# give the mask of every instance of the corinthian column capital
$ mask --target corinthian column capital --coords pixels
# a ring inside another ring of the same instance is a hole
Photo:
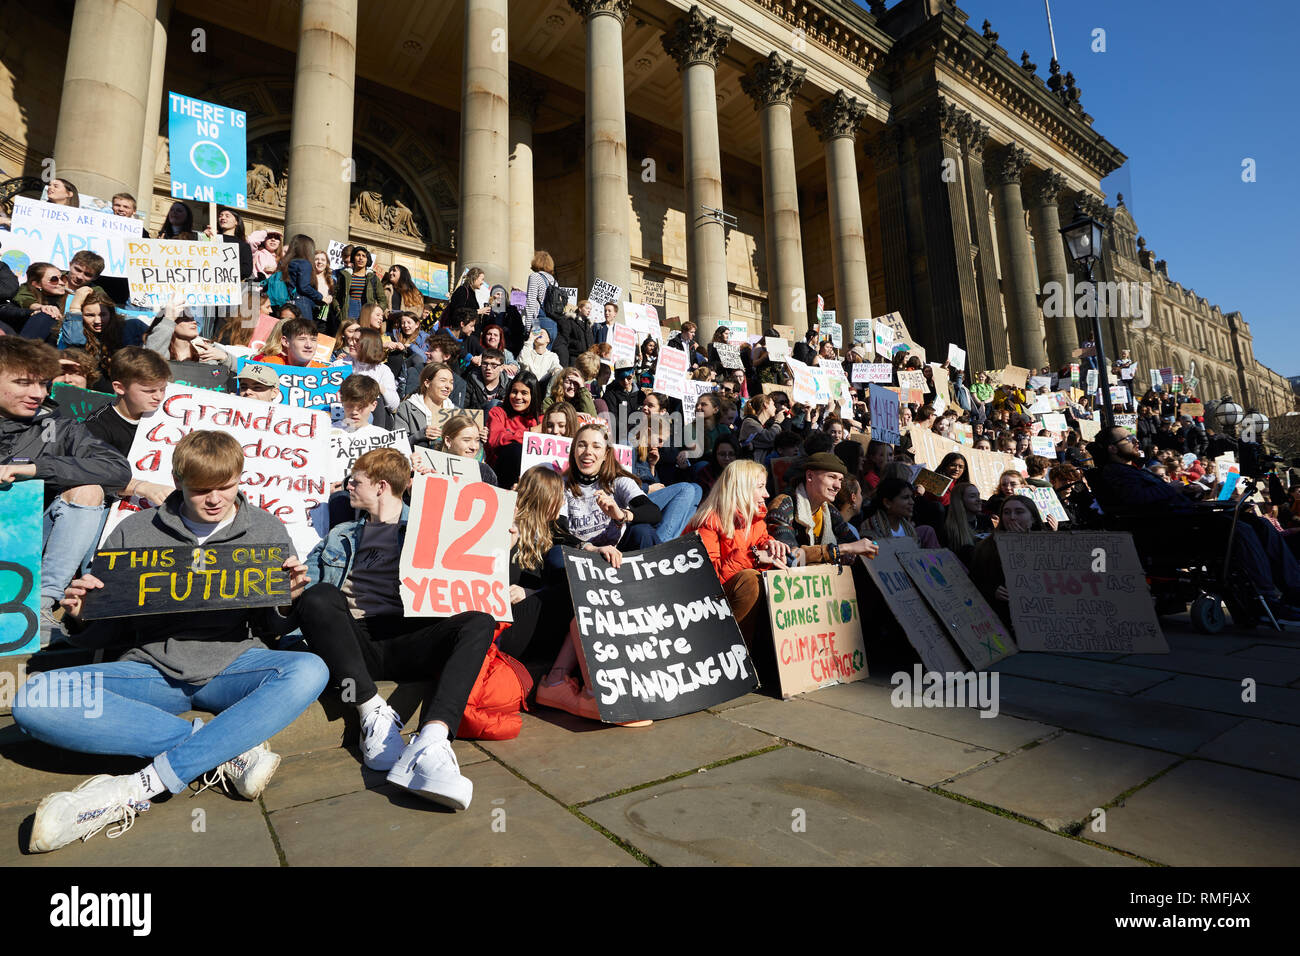
[[[668,32],[661,38],[664,50],[677,61],[679,71],[693,64],[700,63],[716,68],[717,61],[731,40],[733,29],[732,25],[720,24],[715,16],[705,16],[698,6],[692,6],[686,16],[674,21]]]
[[[1033,181],[1027,194],[1032,207],[1056,207],[1060,196],[1066,185],[1066,180],[1063,175],[1053,170],[1046,170]]]
[[[741,77],[740,82],[743,90],[754,102],[755,111],[774,104],[789,105],[801,86],[806,73],[806,67],[796,67],[792,60],[782,60],[777,51],[772,51],[767,59],[757,64],[746,74]]]
[[[862,119],[866,116],[867,106],[858,104],[856,98],[847,96],[843,90],[838,90],[835,94],[820,101],[815,108],[806,112],[807,121],[817,131],[820,140],[824,142],[841,137],[855,137]]]
[[[1022,148],[1013,143],[998,150],[991,155],[990,162],[986,164],[986,172],[990,185],[996,186],[1014,184],[1019,184],[1022,170],[1029,162],[1028,153]]]
[[[625,19],[630,6],[630,0],[568,0],[569,6],[586,20],[598,15],[611,15],[615,17],[622,23]]]

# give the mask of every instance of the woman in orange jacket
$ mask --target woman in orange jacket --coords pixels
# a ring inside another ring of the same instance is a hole
[[[766,612],[762,602],[761,575],[763,569],[784,568],[792,549],[769,534],[766,524],[767,470],[754,461],[738,459],[728,465],[713,486],[686,528],[686,533],[697,532],[706,548],[747,645],[751,641],[759,616]]]

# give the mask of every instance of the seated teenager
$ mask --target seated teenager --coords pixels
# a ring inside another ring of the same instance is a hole
[[[482,430],[469,415],[462,414],[449,419],[443,427],[440,442],[440,450],[449,454],[474,460],[478,465],[480,480],[501,488],[497,473],[484,461],[478,461],[482,442]],[[416,471],[423,471],[422,459],[417,458],[415,465]]]
[[[264,351],[256,356],[254,360],[258,362],[296,367],[308,367],[317,368],[324,367],[324,363],[316,361],[317,343],[317,325],[312,319],[297,317],[283,322],[279,328],[279,349],[275,352]]]
[[[81,346],[91,355],[96,372],[90,379],[91,387],[97,390],[107,390],[109,358],[124,344],[125,320],[119,315],[111,298],[101,293],[92,292],[83,303],[79,322],[75,321],[77,317],[71,314],[61,329],[58,347]]]
[[[114,353],[110,362],[110,378],[116,401],[91,413],[85,420],[86,429],[95,438],[109,445],[124,456],[128,456],[142,416],[152,414],[160,406],[172,376],[169,364],[154,352],[138,347],[125,347]],[[111,489],[120,497],[138,496],[159,507],[175,490],[169,486],[132,478],[123,488]]]
[[[105,585],[89,574],[70,583],[63,601],[77,642],[91,648],[129,642],[114,662],[82,665],[55,672],[97,689],[103,712],[91,718],[80,704],[74,708],[19,696],[12,713],[21,730],[48,744],[83,753],[130,755],[150,761],[141,771],[123,776],[98,775],[71,791],[48,795],[37,808],[30,844],[31,852],[45,852],[91,836],[111,824],[110,837],[121,836],[155,796],[183,791],[191,781],[206,774],[205,785],[230,784],[245,800],[259,797],[281,759],[263,743],[292,722],[322,692],[329,674],[315,655],[270,650],[262,638],[287,632],[290,620],[279,608],[211,610],[200,613],[162,613],[97,621],[81,628],[80,617],[86,595]],[[175,445],[172,468],[177,488],[162,506],[129,516],[108,536],[104,550],[121,551],[129,547],[178,548],[186,553],[200,545],[244,544],[281,548],[291,596],[301,593],[307,582],[306,570],[296,557],[282,522],[251,504],[238,489],[245,458],[237,440],[224,432],[194,431]],[[176,716],[196,707],[218,715],[206,724]],[[23,690],[30,689],[46,675],[35,675]]]
[[[663,518],[661,511],[645,494],[635,478],[618,463],[613,446],[609,444],[603,423],[583,425],[578,431],[570,447],[570,458],[565,480],[565,516],[568,529],[578,540],[601,548],[610,546],[622,551],[633,551],[658,544],[655,527]],[[622,558],[613,558],[611,563],[618,567]]]
[[[504,353],[495,349],[490,349],[480,353],[481,363],[470,370],[467,381],[464,407],[472,409],[488,409],[504,401],[508,391],[508,380],[503,370],[504,364]]]
[[[936,548],[941,547],[932,526],[912,523],[915,501],[915,487],[903,479],[890,477],[880,481],[868,510],[868,516],[861,526],[862,535],[877,539],[909,537],[917,541],[921,548]]]
[[[524,433],[536,430],[541,424],[541,390],[534,376],[528,372],[522,372],[510,385],[505,402],[490,409],[487,414],[487,424],[489,433],[487,458],[500,479],[504,488],[512,487],[519,477]]]
[[[578,423],[576,410],[568,402],[561,402],[551,406],[544,416],[541,430],[545,434],[571,438],[576,434]]]
[[[1029,497],[1019,494],[1013,494],[1000,501],[996,532],[987,536],[974,547],[969,567],[972,582],[1010,631],[1012,627],[1009,597],[1002,565],[997,546],[997,539],[1004,534],[1037,532],[1046,530],[1036,505]]]
[[[132,479],[128,460],[112,447],[93,437],[84,424],[58,416],[56,407],[43,404],[49,393],[49,381],[60,374],[58,351],[43,342],[11,336],[0,336],[0,484],[39,477],[44,482],[45,502],[41,580],[41,626],[44,633],[58,626],[55,611],[65,589],[98,539],[105,499],[104,488],[121,489]]]
[[[328,664],[331,685],[352,690],[362,726],[361,750],[366,767],[387,772],[389,781],[433,802],[457,809],[469,808],[474,785],[461,774],[451,743],[493,638],[495,623],[485,612],[466,612],[449,618],[405,617],[399,587],[399,564],[410,508],[402,501],[410,482],[411,462],[392,448],[370,450],[355,461],[348,483],[349,502],[363,514],[359,519],[335,526],[307,559],[312,585],[295,603],[295,613],[308,647]],[[375,680],[433,680],[433,687],[422,708],[419,731],[408,745],[401,736],[403,720],[378,693]]]
[[[796,462],[791,468],[793,492],[780,494],[773,499],[768,510],[767,525],[773,536],[791,548],[801,549],[803,561],[808,564],[837,563],[843,558],[851,559],[860,554],[872,557],[879,551],[874,542],[867,537],[856,540],[848,533],[847,526],[833,506],[846,472],[844,464],[830,452],[819,452]]]
[[[550,390],[543,403],[542,410],[544,414],[554,403],[567,402],[573,406],[578,413],[595,416],[595,406],[591,393],[585,388],[583,372],[578,368],[571,365],[552,375]]]
[[[275,372],[262,366],[250,364],[240,371],[236,378],[238,394],[242,397],[273,404],[280,404],[282,397],[279,380]]]
[[[441,363],[425,365],[420,373],[416,392],[401,403],[395,415],[395,426],[407,431],[413,445],[430,447],[440,438],[440,426],[432,423],[434,413],[457,410],[457,406],[452,399],[456,378],[451,368]]]

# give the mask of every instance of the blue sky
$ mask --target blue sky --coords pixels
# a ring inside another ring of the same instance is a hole
[[[1169,276],[1226,311],[1240,310],[1253,331],[1257,359],[1285,376],[1300,374],[1300,316],[1296,283],[1300,281],[1300,187],[1295,172],[1300,159],[1300,126],[1295,96],[1297,51],[1300,47],[1300,5],[1292,0],[1247,0],[1229,5],[1217,0],[1052,0],[1051,9],[1060,66],[1075,73],[1084,110],[1094,117],[1094,128],[1130,157],[1126,165],[1102,181],[1110,203],[1120,191],[1150,249],[1169,263]],[[1015,62],[1025,48],[1045,79],[1052,53],[1043,0],[957,0],[977,32],[986,18]],[[1242,160],[1248,157],[1256,161],[1256,182],[1242,182]],[[1091,51],[1095,28],[1105,29],[1105,52]]]

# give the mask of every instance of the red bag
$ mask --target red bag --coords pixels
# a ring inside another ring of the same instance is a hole
[[[524,665],[498,648],[495,643],[490,648],[468,699],[464,715],[456,734],[458,739],[476,739],[497,740],[512,739],[518,736],[522,726],[521,709],[527,710],[526,699],[533,686],[533,680]]]

